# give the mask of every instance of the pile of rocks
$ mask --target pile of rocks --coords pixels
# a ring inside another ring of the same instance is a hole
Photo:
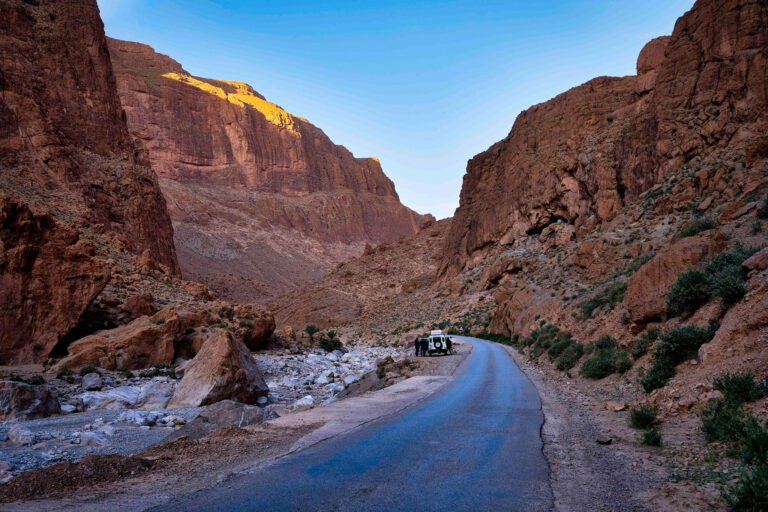
[[[388,358],[396,360],[405,358],[407,354],[403,348],[362,347],[346,352],[338,350],[327,353],[320,348],[304,354],[256,354],[256,360],[264,375],[270,391],[270,401],[291,406],[293,408],[301,408],[321,403],[327,403],[335,400],[352,384],[360,380],[367,373],[375,370],[378,364]]]

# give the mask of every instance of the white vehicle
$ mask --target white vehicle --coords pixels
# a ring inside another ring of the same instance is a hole
[[[447,334],[444,333],[440,330],[432,330],[428,339],[428,354],[431,355],[438,353],[445,355],[449,354],[449,345],[452,345]]]

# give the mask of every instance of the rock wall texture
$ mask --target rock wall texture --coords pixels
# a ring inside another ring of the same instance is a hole
[[[0,364],[44,360],[62,336],[71,328],[108,280],[109,264],[103,257],[102,247],[112,241],[137,254],[146,253],[149,259],[164,266],[170,274],[178,273],[171,223],[156,177],[143,154],[132,142],[119,100],[103,28],[95,0],[40,1],[2,0],[0,4],[0,90],[0,283]]]
[[[616,217],[621,209],[680,169],[695,163],[737,161],[748,166],[768,156],[768,77],[768,4],[759,0],[701,0],[677,22],[672,36],[652,40],[642,51],[637,62],[638,75],[618,78],[599,77],[521,113],[507,137],[469,161],[459,204],[439,272],[444,276],[455,275],[497,244],[507,245],[522,237],[539,234],[551,224],[564,223],[572,226],[577,237]]]
[[[240,300],[259,300],[317,277],[340,262],[361,253],[365,244],[391,241],[415,233],[426,219],[403,206],[376,158],[355,158],[348,150],[333,143],[319,128],[271,103],[245,83],[190,76],[180,64],[142,44],[109,39],[121,99],[131,132],[146,145],[153,168],[158,172],[176,230],[176,243],[184,275],[203,281],[222,296]]]

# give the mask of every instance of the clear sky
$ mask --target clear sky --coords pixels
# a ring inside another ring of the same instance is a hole
[[[376,156],[395,183],[403,203],[421,212],[430,212],[440,218],[454,214],[467,160],[507,135],[518,112],[599,75],[634,75],[637,53],[650,38],[671,33],[675,20],[693,5],[693,0],[451,0],[376,0],[98,0],[108,36],[147,43],[181,63],[192,75],[246,81],[270,100],[296,115],[305,117],[358,156]]]

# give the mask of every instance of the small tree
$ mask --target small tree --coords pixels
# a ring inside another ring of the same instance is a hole
[[[333,330],[328,330],[326,334],[331,341],[335,340],[337,333]]]
[[[305,332],[309,335],[311,343],[312,342],[314,341],[314,334],[315,334],[319,331],[318,327],[312,324],[305,326]]]

